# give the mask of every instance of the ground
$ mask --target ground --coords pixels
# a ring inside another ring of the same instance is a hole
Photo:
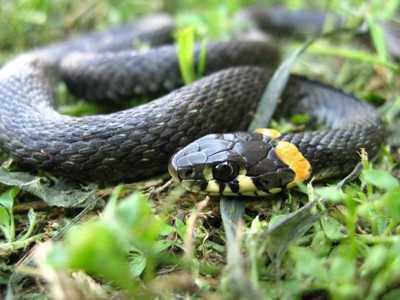
[[[304,0],[269,1],[266,5],[284,4],[294,9],[311,8],[340,13],[348,18],[347,27],[355,28],[364,22],[370,27],[372,46],[359,43],[351,31],[315,41],[299,58],[295,54],[305,41],[292,38],[279,42],[286,62],[296,60],[290,67],[293,71],[334,85],[376,106],[389,129],[387,139],[377,159],[372,162],[362,154],[362,171],[360,177],[340,190],[336,188],[337,181],[302,185],[273,199],[230,201],[226,199],[206,198],[185,192],[165,175],[137,183],[102,188],[94,186],[75,186],[45,175],[37,176],[8,169],[12,163],[3,155],[4,164],[0,171],[0,284],[2,295],[19,299],[98,299],[117,297],[137,298],[234,299],[396,299],[400,297],[400,190],[398,165],[399,153],[396,147],[399,133],[396,129],[400,99],[398,95],[400,66],[387,54],[378,21],[392,18],[399,6],[399,0],[386,1],[384,8],[380,1],[322,1],[318,4]],[[177,37],[179,44],[189,43],[193,33],[197,40],[228,39],[233,29],[233,13],[255,1],[177,0],[134,1],[0,0],[0,63],[25,50],[93,28],[100,29],[164,9],[175,15],[181,30]],[[60,83],[58,110],[73,115],[91,114],[99,111],[99,107],[71,97]],[[272,126],[284,132],[302,129],[302,119],[273,121]],[[182,71],[191,74],[190,62],[182,61]],[[284,67],[280,70],[284,75],[289,69]],[[244,216],[232,226],[244,210]]]

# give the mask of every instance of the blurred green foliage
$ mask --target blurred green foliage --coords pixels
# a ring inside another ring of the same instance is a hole
[[[232,276],[232,269],[226,269],[226,241],[215,204],[210,203],[202,212],[200,208],[193,209],[194,203],[193,197],[172,191],[163,197],[154,198],[136,191],[136,186],[128,192],[121,187],[116,187],[100,216],[94,216],[72,227],[59,242],[54,243],[48,259],[49,266],[58,271],[85,271],[113,292],[121,290],[133,297],[157,297],[161,299],[184,297],[192,299],[235,297],[230,280],[242,292],[270,299],[397,299],[400,295],[399,285],[400,281],[400,190],[396,153],[385,147],[374,164],[364,159],[363,170],[359,179],[341,190],[336,187],[335,182],[321,187],[305,186],[284,196],[284,201],[256,201],[248,206],[241,229],[241,241],[231,246],[240,248],[237,258],[243,260],[235,271],[239,271],[238,276]],[[166,10],[175,15],[182,33],[177,35],[181,68],[188,82],[194,80],[201,72],[194,66],[192,52],[195,41],[230,38],[234,24],[232,16],[240,8],[256,3],[269,6],[283,4],[294,9],[304,8],[326,10],[346,16],[350,26],[365,23],[369,26],[374,48],[369,49],[354,43],[352,36],[341,39],[320,41],[296,62],[295,70],[340,86],[375,103],[374,99],[384,99],[385,105],[382,116],[394,123],[398,109],[398,83],[394,75],[399,66],[387,54],[379,22],[395,16],[400,0],[386,0],[384,6],[380,0],[363,1],[347,0],[315,1],[305,0],[267,1],[233,0],[173,0],[169,1],[87,0],[76,1],[62,0],[0,0],[0,62],[24,50],[94,28],[100,29],[127,21],[139,16]],[[40,214],[44,219],[38,227],[37,211],[15,212],[16,205],[25,201],[26,195],[15,188],[7,189],[0,196],[0,228],[3,239],[0,243],[0,255],[5,259],[0,264],[0,283],[7,283],[18,256],[32,242],[51,236],[64,223],[69,224],[69,212],[50,211]],[[59,107],[61,111],[73,114],[92,113],[99,111],[91,105],[82,103]],[[155,286],[171,273],[197,286],[191,290],[175,280],[168,279],[168,292],[160,293]],[[291,123],[278,120],[272,125],[284,131],[302,129],[307,116],[299,116]],[[292,53],[298,42],[285,43],[286,53]],[[28,289],[21,283],[20,295],[30,296]],[[188,245],[192,248],[192,257],[186,253]],[[194,223],[190,224],[192,215],[198,216]],[[207,59],[207,53],[203,53],[201,61]]]

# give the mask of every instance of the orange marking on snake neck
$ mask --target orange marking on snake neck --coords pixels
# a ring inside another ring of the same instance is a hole
[[[308,179],[311,175],[311,165],[309,162],[295,145],[286,141],[279,141],[275,148],[275,152],[280,160],[289,166],[289,168],[293,170],[295,174],[295,179],[286,186],[292,187],[298,183],[302,182]]]

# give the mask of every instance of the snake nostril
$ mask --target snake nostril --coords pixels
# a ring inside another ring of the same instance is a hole
[[[186,169],[185,169],[180,172],[179,172],[182,178],[186,179],[191,178],[192,178],[195,172],[194,173],[194,169],[190,168]]]

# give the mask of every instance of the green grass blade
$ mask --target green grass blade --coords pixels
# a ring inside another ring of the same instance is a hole
[[[388,53],[386,49],[384,32],[382,26],[372,17],[367,17],[367,22],[370,30],[370,34],[372,42],[377,52],[379,59],[388,63],[389,63],[389,58]]]
[[[250,131],[253,131],[257,128],[264,127],[268,124],[272,117],[278,103],[279,98],[283,91],[289,79],[291,69],[294,64],[299,56],[308,48],[310,44],[313,40],[310,40],[301,47],[294,52],[280,65],[273,75],[266,88],[259,103],[256,114],[249,128]]]
[[[197,76],[200,77],[205,73],[206,64],[207,46],[207,40],[203,39],[201,43],[200,48],[198,62],[198,69]]]
[[[400,67],[397,65],[383,60],[376,55],[372,55],[366,52],[358,50],[335,47],[316,45],[314,45],[309,48],[309,53],[322,55],[342,57],[348,59],[355,60],[368,63],[374,65],[379,65],[387,68],[397,73],[400,73]]]
[[[194,32],[193,28],[189,27],[178,31],[177,36],[177,52],[180,70],[184,81],[187,84],[193,82],[195,79],[194,54],[195,41],[194,38]]]

